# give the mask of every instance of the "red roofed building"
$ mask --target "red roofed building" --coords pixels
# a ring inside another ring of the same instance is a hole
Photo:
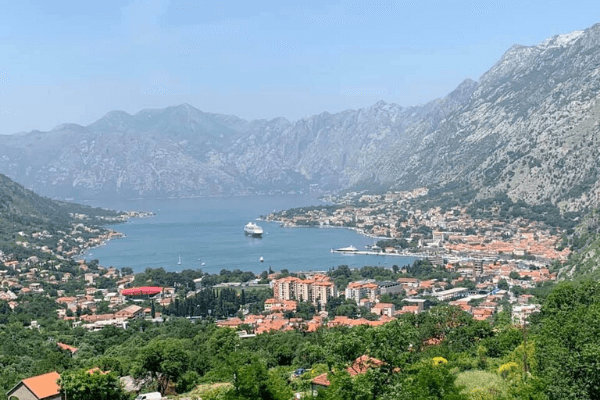
[[[265,311],[270,312],[282,311],[285,312],[292,312],[296,311],[297,307],[297,301],[293,300],[285,300],[279,299],[272,298],[265,300],[264,305]]]
[[[378,368],[385,364],[382,361],[367,355],[363,355],[355,360],[352,365],[345,370],[353,377],[362,374],[366,373],[369,368]],[[314,378],[311,382],[311,388],[314,396],[316,396],[319,389],[328,387],[330,383],[327,372]]]
[[[375,314],[380,316],[383,315],[390,317],[394,316],[395,310],[395,305],[392,303],[377,303],[376,305],[372,307],[370,311]]]
[[[60,347],[58,348],[64,351],[68,351],[72,354],[75,354],[78,350],[78,348],[72,346],[59,342],[57,342],[57,346]]]
[[[141,287],[125,289],[120,293],[124,296],[150,296],[158,294],[162,292],[164,288],[160,287],[156,287],[149,286],[145,287]]]
[[[49,373],[24,379],[20,382],[7,393],[8,399],[16,398],[20,400],[61,400],[60,387],[57,382],[60,378],[60,375],[56,372],[51,372]]]

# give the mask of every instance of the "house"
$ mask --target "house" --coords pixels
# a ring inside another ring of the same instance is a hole
[[[370,311],[375,314],[378,315],[384,315],[390,317],[394,316],[395,310],[395,305],[391,303],[377,303],[376,305],[372,307]]]
[[[346,370],[352,377],[362,374],[366,373],[368,369],[373,368],[378,368],[385,364],[382,361],[367,355],[363,355],[355,360]],[[328,374],[324,373],[314,378],[311,382],[311,390],[314,396],[316,396],[319,390],[327,387],[331,384],[328,378]]]
[[[56,343],[59,349],[63,351],[69,351],[73,356],[78,350],[78,348],[59,342]]]
[[[60,375],[56,372],[51,372],[49,373],[24,379],[9,391],[7,392],[7,396],[9,399],[28,400],[61,400],[60,388],[57,382],[60,378]]]
[[[265,300],[264,305],[265,311],[270,312],[282,311],[285,312],[292,312],[296,311],[297,307],[297,301],[293,300],[284,300],[272,298]]]
[[[135,305],[131,305],[115,313],[115,317],[118,318],[131,319],[141,317],[143,317],[143,308],[139,306]]]

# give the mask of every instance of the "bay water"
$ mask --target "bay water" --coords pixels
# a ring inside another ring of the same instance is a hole
[[[271,212],[297,207],[323,204],[317,199],[309,196],[291,195],[268,196],[224,197],[93,202],[89,205],[121,210],[152,211],[157,215],[149,218],[130,219],[127,223],[109,226],[114,230],[124,233],[126,237],[109,241],[105,245],[91,249],[82,256],[87,260],[98,259],[102,266],[131,267],[136,273],[148,268],[163,268],[168,271],[179,271],[185,269],[200,269],[209,273],[217,273],[224,269],[237,269],[259,273],[271,267],[274,271],[285,269],[292,271],[326,271],[332,267],[347,265],[351,267],[361,267],[365,265],[391,267],[395,265],[402,266],[413,262],[415,258],[409,257],[366,255],[353,255],[330,253],[331,249],[353,245],[360,250],[375,243],[376,239],[370,238],[348,229],[338,228],[298,228],[282,227],[279,223],[257,221],[264,231],[263,238],[254,238],[244,235],[243,228],[247,223]]]

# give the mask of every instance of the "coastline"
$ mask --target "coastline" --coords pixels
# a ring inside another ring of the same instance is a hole
[[[108,231],[100,235],[92,238],[91,238],[83,244],[79,252],[71,257],[74,261],[81,260],[85,260],[84,254],[92,250],[92,249],[105,246],[110,240],[124,238],[127,236],[121,232],[111,229],[102,227]],[[125,223],[134,218],[142,219],[143,218],[150,218],[156,215],[156,213],[147,211],[130,211],[124,213],[117,217],[104,218],[102,219],[110,224],[118,224]]]
[[[358,228],[354,227],[336,226],[327,224],[319,225],[292,225],[280,220],[269,220],[257,218],[258,221],[278,223],[285,228],[300,228],[323,229],[344,229],[351,230],[363,236],[374,239],[384,240],[391,239],[388,237],[383,237],[369,234]],[[390,253],[380,252],[364,251],[360,250],[339,252],[332,248],[330,252],[338,254],[380,256],[407,257],[411,257],[423,259],[432,256],[424,253]]]

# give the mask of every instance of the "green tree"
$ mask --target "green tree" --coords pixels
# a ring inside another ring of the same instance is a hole
[[[511,279],[515,279],[517,280],[521,279],[521,278],[519,273],[515,271],[511,271],[509,274],[509,278]]]
[[[460,393],[462,388],[455,385],[456,375],[452,373],[447,364],[435,364],[429,360],[421,363],[417,366],[418,370],[414,378],[409,378],[411,393],[410,399],[419,400],[431,400],[435,399],[454,400],[467,400],[466,396]]]
[[[59,381],[62,394],[66,399],[73,400],[125,400],[129,397],[124,391],[116,374],[112,373],[105,373],[98,371],[91,373],[85,370],[63,372]]]
[[[600,344],[598,339],[600,335],[600,282],[587,281],[581,284],[567,283],[557,285],[544,303],[537,323],[535,358],[539,375],[547,384],[546,392],[550,399],[600,399],[600,368],[598,362],[600,358]]]
[[[503,290],[509,290],[509,286],[507,281],[505,279],[501,279],[498,283],[498,289]]]
[[[157,381],[159,390],[164,395],[170,383],[176,381],[188,370],[189,362],[189,355],[184,349],[190,347],[186,340],[168,339],[155,339],[142,349],[140,357],[140,365],[142,369],[150,373],[153,378]]]

